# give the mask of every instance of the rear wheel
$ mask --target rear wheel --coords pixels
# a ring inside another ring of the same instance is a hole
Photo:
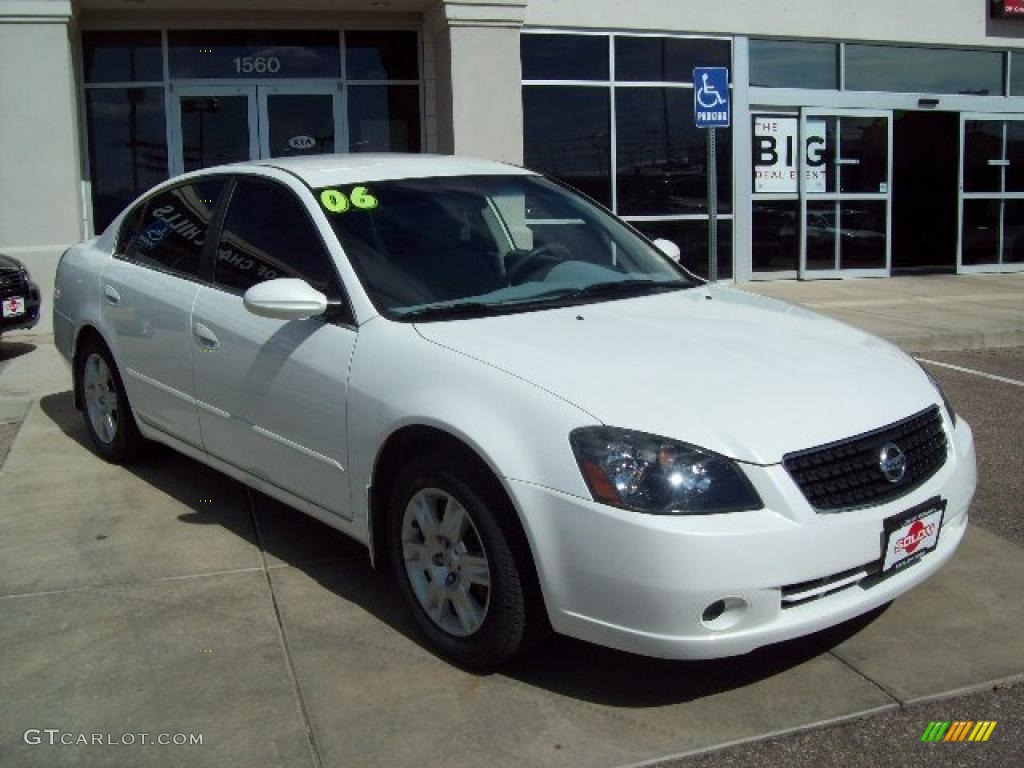
[[[85,425],[94,449],[105,459],[113,463],[126,463],[140,456],[144,446],[144,440],[138,430],[120,377],[111,355],[104,345],[95,339],[89,339],[79,357],[79,368],[77,378],[79,401],[82,405]]]
[[[413,462],[396,480],[389,506],[389,555],[403,597],[423,634],[438,652],[464,666],[480,670],[495,668],[527,650],[543,633],[538,601],[530,588],[525,554],[516,551],[515,537],[506,533],[511,522],[508,501],[472,472],[450,469],[443,460],[426,458]]]

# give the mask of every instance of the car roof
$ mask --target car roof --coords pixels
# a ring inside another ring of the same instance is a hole
[[[488,160],[441,155],[386,153],[342,154],[311,155],[285,158],[276,158],[205,169],[207,173],[228,171],[243,172],[248,167],[273,167],[292,173],[313,188],[395,179],[474,175],[531,175],[531,172],[519,167]]]

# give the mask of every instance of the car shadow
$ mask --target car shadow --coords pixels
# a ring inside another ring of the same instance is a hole
[[[143,460],[123,468],[190,508],[178,517],[183,523],[221,526],[261,549],[272,566],[275,559],[306,574],[330,592],[360,608],[422,647],[426,648],[388,573],[373,569],[364,546],[328,526],[278,502],[163,446],[155,445]],[[707,661],[670,661],[633,655],[556,635],[530,654],[496,673],[530,686],[586,702],[625,708],[655,707],[691,701],[738,688],[781,674],[829,651],[877,619],[888,607],[884,606],[862,616],[809,636],[763,648],[743,656]],[[254,515],[221,511],[215,506],[202,505],[196,497],[195,482],[198,473],[211,473],[222,479],[226,490],[248,494]],[[41,409],[67,437],[88,448],[90,444],[80,413],[75,409],[70,391],[41,398]]]
[[[0,363],[4,363],[30,353],[36,349],[36,344],[29,342],[0,339]]]

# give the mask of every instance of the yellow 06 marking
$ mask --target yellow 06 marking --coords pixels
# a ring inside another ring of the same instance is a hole
[[[373,209],[378,207],[378,200],[370,193],[366,187],[362,186],[356,186],[351,193],[351,202],[356,208],[365,209]]]
[[[333,213],[345,213],[352,207],[364,210],[376,209],[379,204],[377,198],[371,194],[365,186],[356,186],[348,196],[339,190],[333,189],[323,190],[320,195],[320,201],[325,209]]]
[[[343,213],[349,210],[350,204],[348,197],[338,190],[329,189],[321,192],[320,199],[324,208],[333,213]]]

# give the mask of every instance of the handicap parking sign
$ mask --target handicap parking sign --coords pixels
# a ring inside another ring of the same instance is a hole
[[[699,67],[694,69],[694,109],[696,126],[700,128],[725,128],[730,126],[731,112],[728,69],[723,67]]]

